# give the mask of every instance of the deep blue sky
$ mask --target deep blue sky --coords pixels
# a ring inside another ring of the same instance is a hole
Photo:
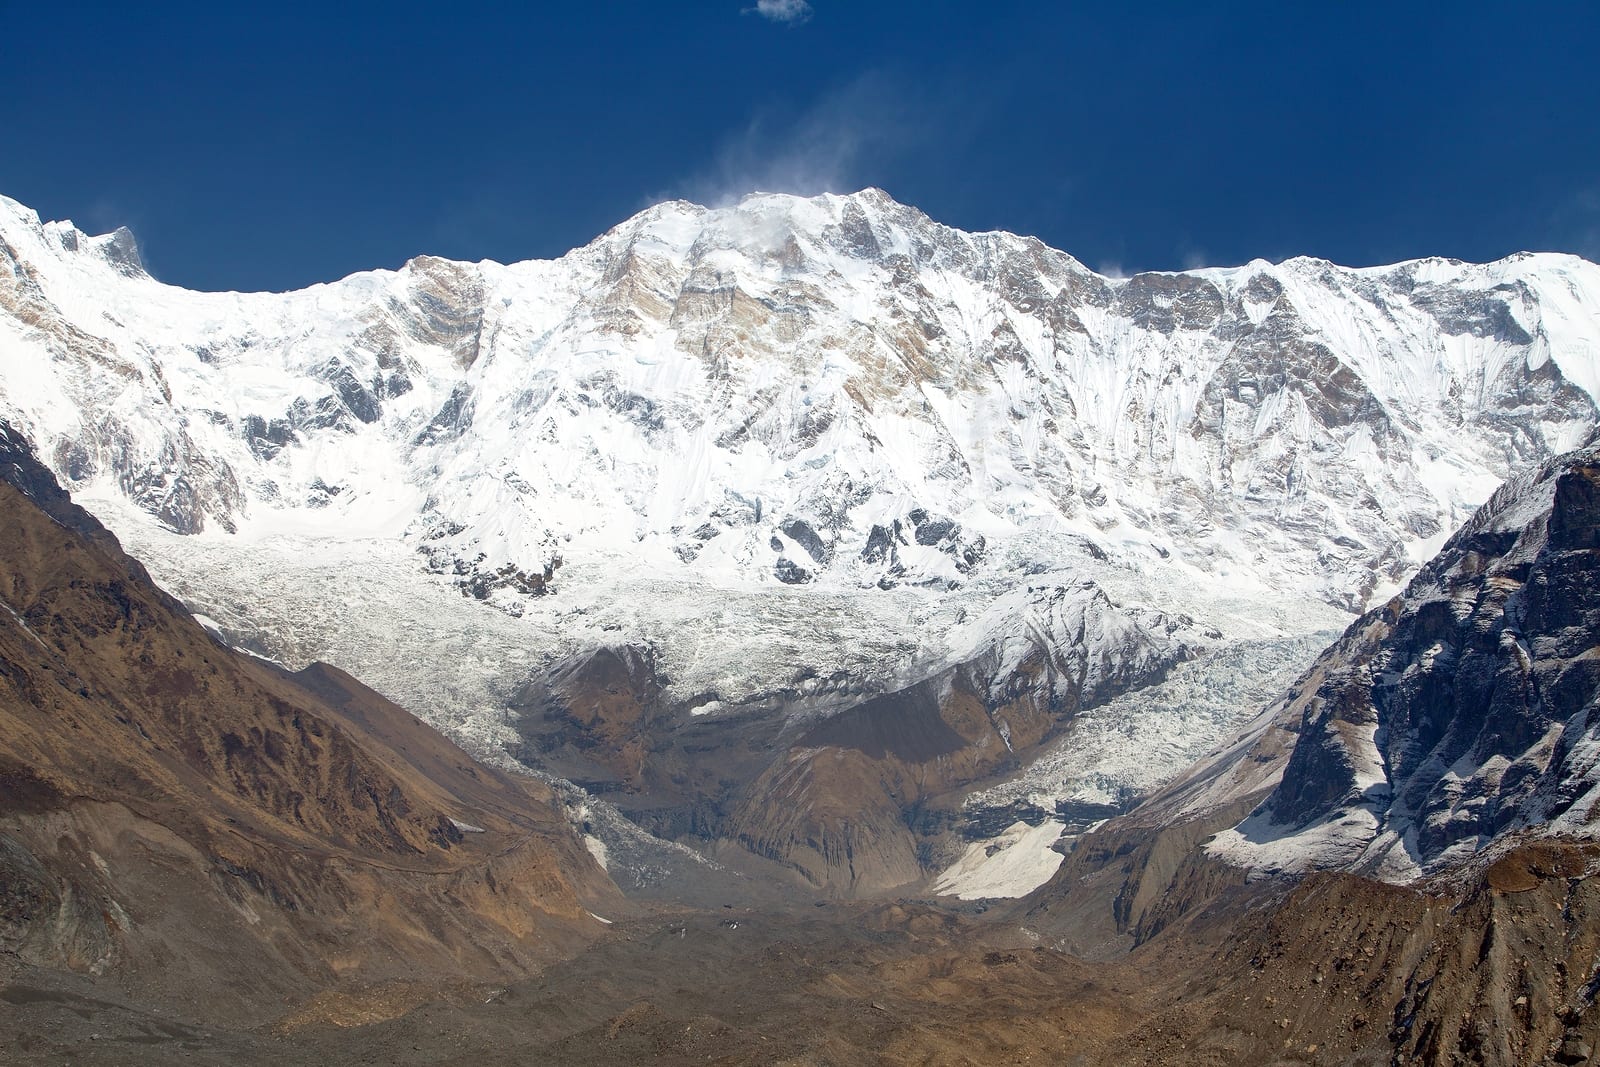
[[[1003,3],[812,0],[809,19],[785,24],[750,10],[757,0],[694,3],[193,5],[123,3],[102,8],[0,1],[0,192],[95,232],[129,224],[157,277],[196,288],[290,288],[426,253],[507,261],[560,254],[665,196],[713,201],[756,188],[809,192],[876,185],[954,226],[1031,233],[1099,268],[1129,271],[1309,254],[1358,265],[1432,254],[1487,260],[1529,247],[1600,255],[1600,4]]]

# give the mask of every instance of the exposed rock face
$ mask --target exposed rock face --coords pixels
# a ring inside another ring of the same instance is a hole
[[[1317,666],[1324,678],[1302,711],[1298,742],[1271,797],[1252,818],[1218,840],[1216,850],[1258,866],[1293,868],[1336,867],[1404,878],[1449,867],[1513,829],[1592,836],[1600,792],[1600,549],[1600,449],[1565,455],[1502,488],[1395,600],[1364,619]]]
[[[1505,484],[1400,595],[1356,622],[1236,738],[1161,789],[1135,810],[1076,840],[1059,872],[1024,906],[1028,921],[1090,954],[1147,942],[1176,923],[1189,921],[1247,881],[1330,868],[1396,882],[1426,882],[1453,897],[1483,880],[1500,893],[1569,878],[1572,856],[1592,857],[1599,763],[1600,694],[1593,665],[1600,634],[1595,566],[1600,565],[1600,449],[1590,445]]]
[[[553,768],[663,836],[747,849],[810,887],[841,895],[877,893],[921,879],[930,838],[948,829],[949,806],[963,785],[1020,765],[1045,740],[1062,732],[1080,709],[1157,680],[1201,646],[1188,620],[1119,609],[1090,581],[1072,587],[1041,588],[1007,620],[981,627],[997,639],[970,659],[903,688],[864,699],[845,690],[833,694],[835,707],[787,717],[745,715],[712,721],[665,697],[657,663],[649,650],[623,646],[572,657],[527,685],[514,700],[519,758]],[[802,704],[798,691],[786,699]]]
[[[637,792],[651,785],[660,786],[659,777],[646,782],[647,772],[661,773],[660,762],[648,759],[664,724],[653,721],[666,713],[651,651],[622,645],[572,657],[531,682],[513,700],[520,711],[519,732],[532,750],[527,761],[557,768],[566,777],[592,790]]]
[[[479,979],[516,974],[594,931],[582,903],[615,904],[615,891],[570,830],[548,790],[475,764],[428,727],[332,667],[318,665],[293,675],[220,646],[118,549],[116,541],[64,495],[8,428],[0,427],[0,944],[29,963],[102,974],[233,1017],[265,1020],[285,1004],[343,980],[363,982],[403,976],[418,968]]]
[[[1078,839],[1053,879],[1016,909],[1029,928],[1085,956],[1144,958],[1183,991],[1140,1023],[1121,1050],[1097,1054],[1097,1062],[1283,1063],[1286,1049],[1311,1062],[1583,1063],[1591,1060],[1600,1023],[1595,967],[1597,740],[1600,701],[1593,664],[1600,635],[1595,569],[1600,559],[1600,451],[1591,445],[1505,484],[1398,597],[1354,623],[1247,731],[1131,812]]]

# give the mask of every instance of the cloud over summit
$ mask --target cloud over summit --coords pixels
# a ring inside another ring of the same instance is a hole
[[[807,0],[759,0],[753,8],[746,8],[744,13],[755,13],[770,21],[793,25],[802,24],[811,17],[813,10]]]

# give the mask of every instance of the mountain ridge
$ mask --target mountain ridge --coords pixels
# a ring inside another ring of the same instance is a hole
[[[1096,275],[1066,254],[1053,251],[1035,241],[1000,232],[980,235],[965,235],[933,223],[919,212],[894,203],[881,193],[870,191],[846,197],[823,197],[808,199],[779,196],[748,196],[737,209],[713,210],[675,203],[656,206],[608,231],[589,246],[574,250],[556,261],[527,261],[507,267],[485,261],[475,265],[417,256],[396,272],[366,272],[332,283],[325,283],[303,293],[367,288],[387,282],[392,286],[406,276],[423,288],[411,295],[424,307],[423,318],[429,317],[426,309],[446,306],[453,297],[455,310],[450,314],[421,323],[417,328],[434,327],[432,340],[450,342],[462,368],[469,372],[476,359],[476,348],[484,339],[487,291],[482,289],[484,270],[492,269],[508,276],[523,273],[536,273],[600,256],[609,258],[609,266],[596,277],[593,262],[587,274],[595,279],[589,284],[598,285],[600,314],[588,328],[596,328],[602,333],[636,328],[629,316],[637,317],[639,312],[616,300],[615,285],[622,284],[625,294],[641,295],[641,308],[647,308],[641,289],[654,272],[640,268],[636,275],[629,272],[660,245],[676,243],[678,253],[705,261],[701,272],[715,274],[714,262],[732,254],[730,250],[753,242],[761,259],[799,254],[791,245],[799,233],[823,241],[844,241],[850,252],[862,258],[905,256],[907,249],[933,265],[964,253],[960,248],[940,248],[937,239],[953,240],[956,235],[989,257],[1017,252],[1016,244],[1033,250],[1052,262],[1046,273],[1093,280],[1092,291],[1084,297],[1092,303],[1114,290],[1123,291],[1149,286],[1161,279],[1172,281],[1187,279],[1190,286],[1261,269],[1261,261],[1237,268],[1214,268],[1193,272],[1153,272],[1114,282]],[[324,370],[332,392],[316,403],[316,408],[296,416],[287,411],[292,423],[297,417],[304,426],[296,430],[278,420],[257,417],[258,427],[248,419],[233,432],[244,432],[263,459],[270,459],[282,448],[296,444],[283,436],[303,437],[330,421],[336,428],[345,417],[357,425],[344,424],[346,430],[379,420],[385,400],[398,400],[415,386],[415,361],[410,359],[400,375],[380,373],[371,389],[358,376],[351,373],[351,367],[332,359]],[[207,515],[226,526],[237,521],[235,514],[242,508],[284,507],[286,501],[265,501],[247,492],[239,496],[240,471],[235,469],[230,480],[226,475],[211,499],[199,508],[179,502],[176,510],[170,509],[164,521],[177,524],[177,528],[192,532],[203,527]],[[814,519],[797,540],[782,534],[784,558],[790,559],[793,568],[815,572],[833,537],[825,528],[819,541]],[[687,304],[674,313],[672,330],[679,335],[689,326],[697,302],[731,299],[731,294],[741,293],[737,281],[729,281],[719,289],[713,280],[709,289],[697,282],[692,269],[679,296]],[[1493,264],[1471,268],[1478,273],[1502,279],[1497,285],[1516,283],[1505,279],[1518,273],[1510,270],[1513,266],[1530,262],[1552,272],[1584,263],[1572,256],[1519,254]],[[1469,266],[1441,260],[1419,260],[1392,266],[1357,270],[1339,269],[1340,278],[1405,276],[1410,277],[1440,267],[1454,271]],[[457,421],[471,410],[470,397],[454,387],[446,390],[439,388],[446,402],[438,406],[420,441],[448,430],[452,413]],[[1154,323],[1172,329],[1184,315],[1183,299],[1212,299],[1201,290],[1189,290],[1202,293],[1200,297],[1155,293],[1143,312],[1165,322]],[[646,431],[653,420],[660,419],[660,403],[640,394],[619,395],[615,402],[623,405],[623,414],[631,413],[643,419]],[[38,237],[51,239],[58,247],[58,252],[71,258],[77,255],[78,240],[65,240],[60,224],[35,225]],[[1320,271],[1333,268],[1319,260],[1296,258],[1271,268],[1291,275],[1302,269]],[[1513,315],[1498,322],[1466,321],[1459,325],[1470,333],[1494,329],[1521,330]],[[213,297],[229,297],[259,305],[270,294],[188,294],[173,287],[162,287],[172,293],[203,300]],[[93,461],[80,456],[65,464],[73,481],[82,482],[85,471],[82,464]],[[674,547],[680,556],[700,551],[702,546],[682,541]],[[898,242],[900,249],[891,254],[892,243],[878,237],[873,222]],[[1507,317],[1509,305],[1490,305],[1488,315]],[[333,490],[335,495],[350,487],[322,484],[318,491],[314,478],[312,492]],[[872,375],[858,372],[850,378],[871,388]],[[375,342],[369,331],[353,339],[358,344],[370,345]],[[505,562],[522,565],[518,569],[532,573],[528,559],[510,559]],[[1011,340],[1020,340],[1003,321],[995,328],[1011,335]],[[869,219],[861,206],[864,202],[879,214],[875,219]],[[555,557],[553,550],[546,550],[541,564],[548,565]],[[605,318],[611,313],[623,316],[622,325]],[[1591,377],[1580,365],[1572,370],[1582,378]],[[732,309],[714,307],[709,310],[714,317]],[[455,351],[463,343],[473,350],[469,358],[466,350]],[[211,352],[212,362],[225,359],[219,353]],[[37,284],[23,284],[22,290],[38,289]],[[376,343],[389,343],[393,338],[377,337]],[[324,506],[335,501],[323,499],[312,502]],[[464,314],[468,317],[458,323],[450,318]],[[829,209],[838,216],[830,222],[826,213]],[[407,355],[397,349],[395,358],[407,359]],[[944,572],[956,578],[959,567]],[[1172,307],[1180,308],[1176,318],[1169,312]],[[1262,284],[1275,284],[1264,274]],[[982,553],[981,544],[968,552]],[[788,271],[791,265],[780,263],[781,270]],[[1097,532],[1093,527],[1085,532],[1094,537]],[[1530,360],[1541,358],[1537,352],[1530,354]],[[907,352],[914,353],[920,350],[915,344]],[[429,531],[436,534],[440,528],[435,524]],[[375,323],[381,334],[385,323]],[[444,540],[455,538],[454,534],[445,533]],[[860,543],[871,547],[870,537]],[[623,271],[614,279],[609,272]],[[763,239],[773,247],[761,247]],[[928,561],[919,561],[925,571]],[[639,415],[643,407],[652,410]],[[811,397],[801,397],[807,405]],[[111,239],[92,239],[103,243]],[[378,363],[384,362],[381,350]],[[804,431],[803,425],[791,428]],[[841,412],[849,417],[851,410]]]
[[[997,665],[980,686],[986,730],[968,739],[1005,755],[1013,729],[1040,745],[1118,689],[1072,684],[1034,688],[1033,663],[1118,663],[1150,641],[1165,651],[1126,685],[1146,685],[1210,648],[1321,631],[1401,582],[1502,477],[1594,432],[1600,269],[1571,257],[1523,256],[1480,267],[1433,260],[1348,271],[1310,260],[1108,280],[1033,239],[956,232],[874,190],[848,196],[754,196],[726,209],[659,204],[555,261],[471,265],[429,258],[288,294],[193,294],[122,272],[97,243],[10,209],[0,225],[0,405],[55,473],[173,588],[237,642],[292,663],[336,661],[485,755],[529,750],[510,718],[515,694],[566,659],[615,645],[645,648],[658,666],[649,746],[728,722],[728,736],[803,736],[808,722],[929,683],[972,661]],[[271,593],[246,604],[233,592],[241,581]],[[1023,731],[1020,707],[1052,709]],[[1095,626],[1035,625],[1053,613]]]

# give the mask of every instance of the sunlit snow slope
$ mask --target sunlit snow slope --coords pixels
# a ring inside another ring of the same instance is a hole
[[[754,195],[727,209],[661,203],[556,261],[463,264],[430,258],[286,294],[194,293],[150,279],[127,232],[93,238],[0,197],[0,415],[27,435],[45,462],[175,589],[238,638],[292,661],[320,655],[355,670],[435,721],[493,745],[503,698],[529,671],[586,646],[635,643],[659,650],[666,696],[703,716],[798,706],[816,714],[985,658],[1003,689],[1039,648],[1074,645],[1082,671],[1149,647],[1156,667],[1224,641],[1275,640],[1320,629],[1399,583],[1507,475],[1582,441],[1595,427],[1600,381],[1600,268],[1569,255],[1522,255],[1484,266],[1435,259],[1354,271],[1312,259],[1110,280],[1028,237],[956,232],[872,189],[848,196]]]

